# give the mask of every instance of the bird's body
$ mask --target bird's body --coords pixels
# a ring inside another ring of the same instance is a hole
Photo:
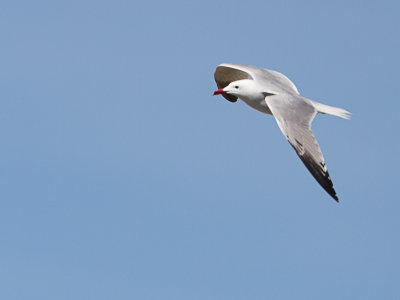
[[[276,71],[264,69],[252,66],[233,64],[222,64],[218,66],[214,75],[218,88],[213,95],[220,94],[230,101],[235,103],[238,97],[251,107],[263,113],[272,114],[275,118],[281,130],[308,169],[314,177],[327,192],[338,202],[338,199],[328,172],[321,152],[317,142],[311,130],[311,122],[317,113],[330,114],[348,119],[350,114],[344,109],[328,106],[306,98],[300,95],[295,85],[284,75]]]

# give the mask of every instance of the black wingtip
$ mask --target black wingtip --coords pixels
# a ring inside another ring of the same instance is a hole
[[[339,202],[339,198],[338,198],[332,182],[329,173],[326,169],[324,163],[320,164],[315,161],[308,151],[301,154],[297,151],[296,147],[292,145],[295,150],[302,161],[306,167],[313,176],[326,192],[337,202]]]
[[[325,178],[327,179],[328,185],[329,186],[325,186],[320,183],[318,179],[318,181],[328,194],[338,203],[339,203],[339,199],[337,195],[332,182],[328,171],[326,171]]]

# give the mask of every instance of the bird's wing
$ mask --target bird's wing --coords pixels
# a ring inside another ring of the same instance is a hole
[[[311,130],[311,123],[317,112],[312,104],[304,100],[301,96],[295,97],[291,95],[280,95],[267,96],[265,100],[277,122],[279,127],[302,161],[307,168],[320,185],[337,201],[339,201],[325,164],[324,159],[319,146]]]
[[[290,79],[281,73],[272,70],[246,65],[227,63],[223,63],[218,66],[214,75],[218,88],[224,88],[232,82],[238,80],[251,78],[258,81],[270,90],[278,92],[283,92],[293,94],[299,94],[297,88]]]

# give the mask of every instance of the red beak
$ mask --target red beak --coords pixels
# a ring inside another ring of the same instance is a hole
[[[217,89],[217,90],[213,92],[213,96],[221,94],[224,94],[228,92],[224,91],[223,91],[222,87],[221,89]]]

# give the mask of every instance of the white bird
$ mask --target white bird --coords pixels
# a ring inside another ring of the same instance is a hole
[[[346,119],[350,119],[350,113],[343,109],[330,106],[308,99],[300,95],[295,85],[284,75],[276,71],[245,65],[225,63],[217,67],[214,75],[218,88],[212,95],[216,95],[220,94],[231,102],[236,102],[238,97],[251,107],[261,112],[273,115],[279,127],[304,164],[313,176],[329,195],[339,202],[330,177],[319,146],[311,130],[311,123],[317,113],[334,115]]]

